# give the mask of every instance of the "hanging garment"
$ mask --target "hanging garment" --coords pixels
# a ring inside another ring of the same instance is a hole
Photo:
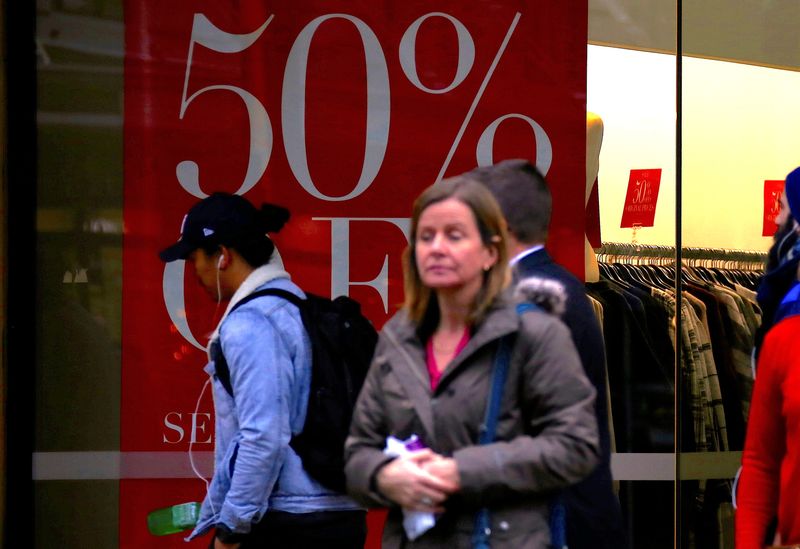
[[[706,319],[711,342],[711,348],[718,374],[722,395],[722,402],[725,412],[728,441],[731,450],[741,450],[744,442],[745,425],[742,409],[741,389],[733,359],[733,354],[731,347],[732,336],[721,311],[724,307],[713,293],[700,285],[690,282],[686,287],[689,294],[699,299],[706,306]]]

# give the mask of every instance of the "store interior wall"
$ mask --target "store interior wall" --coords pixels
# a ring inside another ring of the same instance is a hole
[[[800,89],[800,72],[723,61],[686,57],[683,61],[682,96],[682,242],[684,246],[766,251],[772,239],[762,236],[764,180],[783,179],[788,172],[799,164],[800,136],[796,130],[800,107],[796,99],[796,90]],[[673,246],[675,241],[675,89],[675,55],[589,45],[588,58],[587,109],[601,116],[605,125],[598,180],[601,216],[601,234],[604,242],[633,242],[634,230],[620,226],[631,169],[662,168],[662,174],[654,226],[637,229],[635,239],[642,244]]]
[[[800,105],[797,100],[797,92],[800,88],[800,72],[709,60],[688,58],[683,62],[683,162],[683,245],[697,247],[732,248],[767,251],[772,238],[762,236],[764,203],[763,192],[764,180],[781,180],[800,163],[800,135],[797,131],[797,123],[800,118]]]
[[[632,242],[633,229],[620,229],[620,223],[631,169],[662,169],[661,183],[653,228],[644,228],[637,231],[637,241],[648,244],[675,245],[675,56],[600,46],[589,46],[587,56],[587,110],[600,116],[603,121],[604,131],[599,163],[598,188],[600,204],[601,236],[604,242]]]

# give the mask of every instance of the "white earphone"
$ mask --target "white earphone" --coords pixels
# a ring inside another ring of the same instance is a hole
[[[216,278],[217,300],[218,307],[222,300],[220,280],[220,271],[223,265],[224,254],[223,256],[221,253],[216,266]]]

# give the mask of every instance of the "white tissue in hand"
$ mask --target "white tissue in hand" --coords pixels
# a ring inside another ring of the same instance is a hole
[[[403,526],[408,538],[413,541],[435,525],[437,519],[436,514],[429,512],[410,510],[403,508]],[[404,441],[392,436],[387,437],[384,453],[390,456],[397,457],[405,455],[411,452],[407,447],[418,442],[418,438],[414,434]]]

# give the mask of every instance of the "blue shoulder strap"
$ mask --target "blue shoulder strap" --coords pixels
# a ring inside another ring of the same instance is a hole
[[[490,391],[486,409],[484,421],[481,427],[478,444],[483,445],[488,444],[494,441],[502,396],[507,378],[511,349],[508,336],[501,338],[493,363]],[[489,549],[489,537],[491,533],[491,522],[488,508],[482,507],[476,517],[475,527],[473,535],[473,549]]]
[[[494,360],[491,383],[491,387],[484,420],[479,437],[479,444],[483,445],[488,444],[494,441],[502,396],[506,381],[508,372],[510,355],[510,345],[507,337],[503,337],[500,341],[498,349]]]
[[[542,308],[538,305],[532,302],[528,301],[524,301],[516,304],[516,310],[519,315],[522,315],[523,313],[535,311],[542,311]]]
[[[494,361],[492,374],[491,387],[484,420],[479,437],[479,444],[484,445],[494,441],[502,394],[507,378],[511,349],[508,337],[504,337],[500,342]],[[556,494],[549,503],[549,523],[552,547],[558,549],[566,548],[566,510],[561,494]],[[484,507],[480,509],[477,516],[472,540],[474,549],[490,549],[489,539],[491,532],[491,522],[488,508]],[[543,310],[540,306],[532,302],[525,301],[516,304],[516,310],[519,315],[529,312]]]

